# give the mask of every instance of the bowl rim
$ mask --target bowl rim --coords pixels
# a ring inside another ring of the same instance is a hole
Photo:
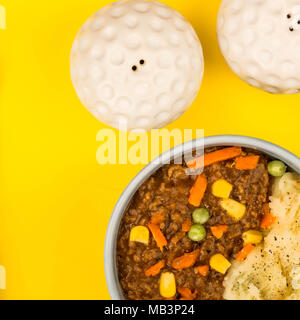
[[[300,158],[287,150],[277,145],[267,141],[247,136],[233,135],[219,135],[200,138],[186,142],[171,149],[165,152],[152,161],[137,174],[131,181],[121,195],[112,212],[106,233],[104,249],[104,263],[106,282],[112,300],[124,300],[124,298],[121,287],[119,283],[116,261],[116,249],[119,226],[125,212],[132,198],[140,186],[153,174],[166,163],[172,159],[183,154],[191,151],[204,145],[205,148],[216,146],[237,146],[246,147],[260,151],[276,159],[281,160],[291,168],[295,172],[300,174]]]

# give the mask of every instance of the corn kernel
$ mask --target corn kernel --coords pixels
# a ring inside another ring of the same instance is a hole
[[[226,199],[221,202],[221,207],[228,212],[226,213],[235,219],[235,220],[239,220],[242,219],[245,214],[246,210],[246,206],[234,200],[230,199]]]
[[[147,227],[143,226],[136,226],[131,229],[130,236],[130,241],[139,242],[148,245],[149,241],[149,231]]]
[[[243,233],[242,237],[244,242],[244,244],[259,244],[262,240],[263,237],[261,232],[260,232],[256,230],[250,230],[248,231]]]
[[[211,268],[223,274],[225,274],[229,268],[230,268],[231,264],[222,254],[216,254],[210,258],[210,264]]]
[[[228,199],[232,190],[233,186],[225,180],[224,179],[220,179],[220,180],[215,181],[212,186],[212,194],[217,197],[221,198]]]
[[[176,294],[176,286],[175,277],[173,273],[169,272],[164,272],[166,273],[162,273],[160,279],[160,295],[165,298],[171,298],[175,296]]]

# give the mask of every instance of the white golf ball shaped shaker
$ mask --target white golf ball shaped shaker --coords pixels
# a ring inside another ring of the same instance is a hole
[[[161,3],[155,1],[139,0],[122,0],[105,7],[89,18],[76,36],[71,53],[71,76],[74,87],[83,105],[98,119],[104,123],[116,128],[125,126],[129,130],[148,130],[162,127],[174,121],[184,113],[194,100],[200,88],[204,70],[203,52],[200,42],[192,26],[180,13]]]
[[[231,68],[238,76],[251,85],[272,93],[292,94],[300,92],[300,0],[223,0],[219,13],[217,28],[218,37],[221,50],[227,62]]]

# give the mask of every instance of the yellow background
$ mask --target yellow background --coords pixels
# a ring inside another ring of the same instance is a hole
[[[77,32],[86,19],[110,1],[90,0],[56,0],[48,1],[0,0],[7,11],[7,30],[0,30],[0,265],[4,265],[7,271],[7,290],[0,290],[0,299],[110,299],[105,282],[103,259],[103,251],[106,228],[113,208],[122,191],[142,166],[100,166],[96,161],[96,150],[99,145],[96,141],[96,134],[103,126],[80,103],[71,85],[69,70],[69,55],[72,42]],[[192,22],[204,47],[205,61],[205,76],[200,93],[191,108],[177,121],[170,126],[174,128],[205,128],[205,135],[226,134],[240,134],[262,138],[283,146],[299,156],[300,152],[299,134],[300,95],[288,96],[271,95],[246,85],[232,73],[221,56],[216,39],[216,19],[220,0],[163,0],[168,4],[177,9]]]

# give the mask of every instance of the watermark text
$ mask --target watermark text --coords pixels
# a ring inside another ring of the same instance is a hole
[[[4,266],[0,265],[0,290],[5,290],[6,288],[6,270]]]
[[[200,145],[199,140],[196,147],[183,150],[183,143],[204,137],[204,129],[175,129],[169,130],[165,128],[163,129],[156,129],[149,132],[127,132],[126,130],[102,129],[98,132],[96,139],[100,144],[97,150],[96,155],[97,162],[101,165],[127,164],[138,165],[140,164],[145,165],[152,161],[156,161],[160,164],[168,164],[172,161],[176,164],[180,164],[198,159],[197,163],[199,166],[199,160],[204,153],[204,145]],[[170,156],[160,156],[164,152],[169,150],[176,146],[176,154],[171,152]]]
[[[0,5],[0,29],[4,30],[5,28],[6,30],[6,10],[4,6]]]

